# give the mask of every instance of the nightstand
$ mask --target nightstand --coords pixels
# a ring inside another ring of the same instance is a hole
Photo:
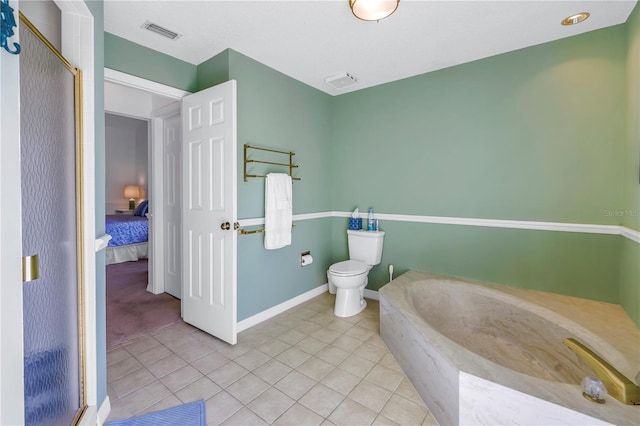
[[[125,215],[133,215],[135,210],[123,209],[116,209],[115,212],[116,214]]]

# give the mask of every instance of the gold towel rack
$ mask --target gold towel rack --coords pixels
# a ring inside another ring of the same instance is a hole
[[[293,169],[298,167],[298,165],[293,164],[293,157],[295,154],[294,152],[290,152],[271,149],[256,147],[244,144],[244,180],[246,183],[248,178],[264,178],[267,176],[265,175],[247,174],[247,163],[256,163],[289,167],[289,176],[291,176],[292,180],[301,180],[301,178],[293,177]],[[249,149],[253,149],[281,154],[289,156],[289,163],[284,163],[251,159],[247,159],[247,153]]]
[[[239,230],[238,228],[238,234],[241,235],[249,235],[259,233],[264,233],[265,231],[265,229],[258,229],[247,231],[244,229],[240,228]],[[293,225],[292,224],[292,229],[293,229],[297,226]]]

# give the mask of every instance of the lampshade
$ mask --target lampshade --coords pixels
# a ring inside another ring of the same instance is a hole
[[[399,4],[399,0],[349,0],[349,4],[353,14],[359,19],[367,21],[378,21],[387,17],[394,13]]]
[[[127,185],[124,189],[124,197],[129,199],[129,204],[128,208],[131,210],[135,209],[135,198],[139,198],[141,196],[140,194],[140,190],[139,186],[135,185]]]
[[[136,185],[126,185],[124,189],[124,197],[127,198],[139,198],[140,196],[140,188]]]

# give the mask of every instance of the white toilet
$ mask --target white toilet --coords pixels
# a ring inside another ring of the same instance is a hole
[[[363,297],[363,293],[368,281],[368,273],[373,267],[381,262],[384,235],[384,231],[347,230],[348,237],[349,255],[350,260],[343,261],[331,265],[327,273],[330,293],[336,294],[334,313],[339,317],[349,317],[360,313],[366,306],[366,302]]]

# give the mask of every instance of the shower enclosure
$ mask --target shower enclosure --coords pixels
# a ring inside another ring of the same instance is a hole
[[[23,268],[23,295],[25,423],[29,425],[76,424],[86,406],[85,399],[83,339],[83,275],[81,209],[82,201],[81,174],[82,170],[81,119],[79,102],[81,98],[80,71],[72,66],[42,35],[25,17],[20,15],[20,40],[22,51],[20,55],[20,83],[22,228]]]

